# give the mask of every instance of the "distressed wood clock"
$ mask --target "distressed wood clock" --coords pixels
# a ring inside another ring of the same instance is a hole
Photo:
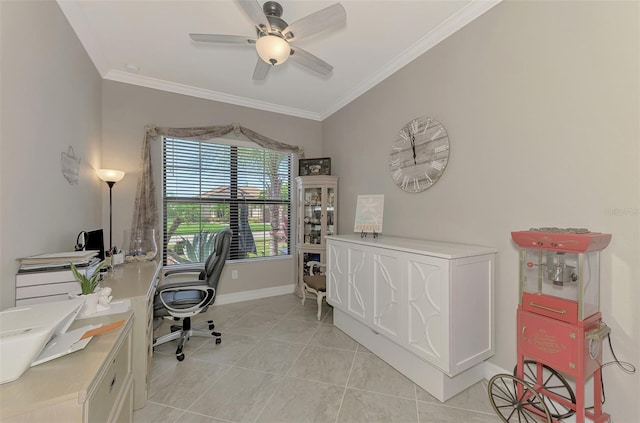
[[[424,191],[436,183],[443,173],[448,161],[449,153],[449,140],[446,130],[440,122],[428,117],[420,117],[414,119],[405,125],[400,131],[398,137],[393,143],[389,158],[389,170],[396,185],[405,192],[415,193]]]

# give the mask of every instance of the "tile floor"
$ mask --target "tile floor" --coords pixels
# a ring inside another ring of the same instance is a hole
[[[486,392],[486,381],[475,385],[443,404],[332,325],[332,309],[325,304],[320,323],[316,319],[316,302],[308,299],[304,307],[295,295],[280,296],[213,307],[206,314],[216,322],[216,329],[222,332],[222,344],[216,345],[212,339],[195,337],[185,344],[185,361],[178,362],[174,355],[176,341],[159,346],[155,351],[149,400],[144,408],[134,412],[134,422],[171,422],[189,423],[219,422],[330,423],[353,422],[445,423],[455,422],[476,423],[501,422],[491,409]],[[166,322],[158,331],[167,331],[169,326]]]

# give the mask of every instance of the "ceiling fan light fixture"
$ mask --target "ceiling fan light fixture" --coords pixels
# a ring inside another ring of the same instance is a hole
[[[291,50],[287,41],[282,38],[275,35],[266,35],[259,38],[256,42],[256,49],[259,56],[263,61],[272,65],[279,65],[285,62],[289,56]]]

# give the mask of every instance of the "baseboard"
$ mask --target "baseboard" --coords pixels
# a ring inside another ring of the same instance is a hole
[[[294,293],[295,285],[294,284],[280,286],[239,292],[226,294],[223,294],[216,296],[215,305],[221,305],[270,297]]]
[[[484,372],[485,370],[484,377],[487,380],[489,380],[494,376],[498,374],[513,374],[513,370],[509,371],[502,368],[488,361],[484,362],[485,367]]]

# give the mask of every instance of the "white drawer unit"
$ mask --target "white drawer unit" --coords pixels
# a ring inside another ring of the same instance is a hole
[[[327,300],[334,308],[334,324],[440,400],[444,401],[482,379],[484,375],[483,362],[494,354],[494,274],[495,248],[387,237],[375,239],[347,235],[327,237]]]
[[[23,306],[54,301],[64,300],[69,298],[69,293],[80,292],[81,288],[70,269],[55,269],[57,270],[37,271],[19,271],[16,275],[15,279],[16,283],[16,306]],[[95,264],[89,267],[79,267],[79,271],[84,275],[88,271],[93,272],[96,266]]]
[[[152,367],[153,321],[153,302],[155,293],[159,280],[161,265],[154,261],[130,263],[115,267],[114,271],[103,282],[103,286],[112,288],[113,300],[129,300],[134,314],[133,333],[133,365],[134,387],[133,405],[134,411],[143,408],[147,400]]]
[[[132,375],[131,363],[132,343],[131,334],[130,332],[112,358],[107,361],[106,367],[99,377],[95,387],[90,394],[89,404],[86,408],[86,416],[85,421],[92,422],[125,421],[130,419],[118,419],[117,417],[121,415],[121,404],[127,403],[131,404],[133,376]],[[122,398],[127,397],[127,402]]]

